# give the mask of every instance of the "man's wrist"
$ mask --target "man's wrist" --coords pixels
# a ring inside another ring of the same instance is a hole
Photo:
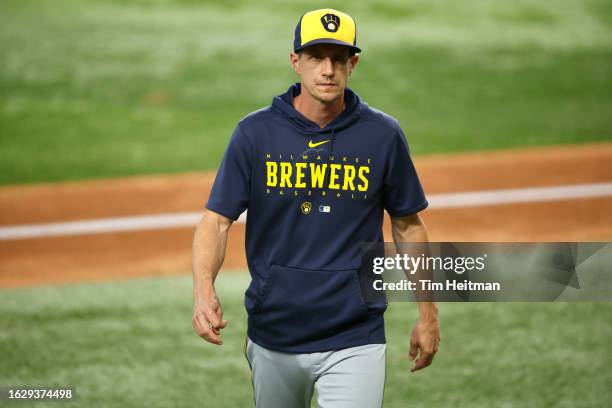
[[[438,309],[435,302],[419,302],[419,322],[437,322],[438,318]]]
[[[193,292],[195,301],[212,298],[216,297],[216,292],[213,282],[203,283],[204,284],[194,286],[194,290]]]

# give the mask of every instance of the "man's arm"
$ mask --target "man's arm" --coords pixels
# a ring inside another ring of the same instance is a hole
[[[203,217],[197,226],[194,235],[192,261],[193,279],[193,290],[194,300],[192,324],[197,334],[205,340],[214,344],[221,345],[220,330],[226,327],[227,321],[223,319],[222,307],[215,291],[214,282],[224,259],[225,254],[228,230],[232,224],[232,220],[210,210],[205,210]]]
[[[419,313],[419,319],[411,334],[409,358],[414,361],[416,359],[415,365],[411,369],[412,372],[425,368],[431,364],[438,349],[440,338],[440,330],[438,320],[438,311],[435,302],[427,301],[418,301]],[[428,242],[428,237],[426,228],[418,213],[404,217],[391,217],[393,241],[396,245],[403,242]]]

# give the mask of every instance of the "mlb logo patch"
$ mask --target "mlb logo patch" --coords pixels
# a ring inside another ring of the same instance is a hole
[[[324,213],[330,213],[331,211],[331,206],[327,205],[319,205],[319,212]]]

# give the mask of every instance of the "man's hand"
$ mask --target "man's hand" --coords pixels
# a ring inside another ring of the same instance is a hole
[[[194,304],[192,323],[193,327],[198,335],[208,342],[219,345],[223,344],[219,331],[227,326],[227,321],[223,319],[223,313],[221,305],[216,293],[213,292],[207,295],[196,296]]]
[[[429,366],[432,362],[434,357],[438,349],[440,338],[440,329],[437,319],[429,319],[422,321],[420,320],[414,328],[411,335],[409,357],[411,361],[415,361],[415,365],[411,369],[411,373]]]

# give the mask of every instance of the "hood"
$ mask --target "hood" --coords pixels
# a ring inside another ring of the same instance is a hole
[[[320,128],[319,125],[308,119],[299,112],[293,106],[293,98],[301,93],[301,83],[295,83],[283,94],[274,97],[272,101],[272,106],[275,111],[283,116],[299,131],[307,135],[311,135],[314,133],[325,133],[332,132],[332,134],[343,128],[347,127],[356,121],[360,116],[365,104],[349,87],[345,89],[344,95],[346,107],[342,113],[323,128]]]

